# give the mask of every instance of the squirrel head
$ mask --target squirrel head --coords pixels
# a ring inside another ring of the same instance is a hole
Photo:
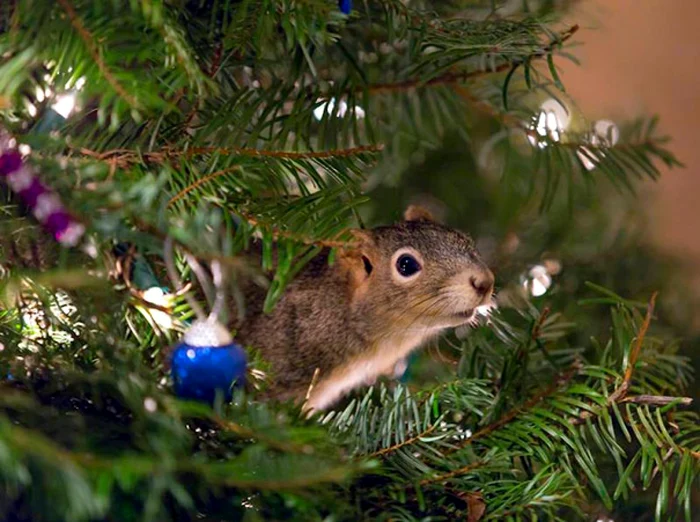
[[[341,258],[349,271],[352,314],[370,325],[369,335],[432,330],[458,326],[472,320],[476,308],[490,300],[493,291],[494,275],[483,262],[471,238],[466,234],[436,222],[428,211],[420,207],[410,206],[406,211],[402,222],[369,230],[354,230],[355,247],[345,252]]]

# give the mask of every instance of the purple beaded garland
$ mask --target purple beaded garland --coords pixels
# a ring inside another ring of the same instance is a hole
[[[13,191],[17,193],[23,202],[32,212],[40,223],[62,244],[66,246],[73,246],[78,243],[84,232],[84,227],[70,216],[54,193],[43,184],[23,162],[21,154],[17,150],[9,149],[2,151],[2,140],[0,140],[0,177],[6,181]]]
[[[22,159],[20,154],[16,151],[12,150],[8,150],[0,156],[0,176],[4,177],[14,172],[20,168],[22,164]]]

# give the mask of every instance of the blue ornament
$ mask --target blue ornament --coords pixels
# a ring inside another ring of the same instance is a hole
[[[186,333],[181,343],[177,345],[172,355],[171,368],[176,396],[185,399],[192,399],[212,403],[218,390],[222,393],[226,401],[230,401],[232,397],[232,387],[244,383],[246,368],[246,353],[240,345],[234,343],[227,330],[214,319],[194,321],[192,326]]]
[[[352,0],[339,0],[339,8],[344,14],[349,15],[352,9]]]

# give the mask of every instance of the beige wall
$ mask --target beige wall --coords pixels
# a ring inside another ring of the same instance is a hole
[[[666,173],[658,184],[649,188],[654,202],[650,207],[655,228],[651,231],[652,239],[665,248],[693,256],[698,262],[698,283],[700,276],[700,0],[583,0],[571,20],[583,26],[576,39],[584,44],[574,51],[583,62],[581,67],[563,64],[563,78],[568,91],[590,118],[624,119],[643,114],[656,113],[661,117],[661,130],[673,137],[671,148],[687,168]]]

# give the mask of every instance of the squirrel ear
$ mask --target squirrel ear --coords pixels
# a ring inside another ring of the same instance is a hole
[[[375,244],[371,231],[362,229],[352,229],[348,231],[352,237],[353,246],[340,251],[339,260],[348,270],[350,276],[350,280],[354,291],[360,288],[363,284],[368,279],[374,268],[372,259],[375,257]]]
[[[404,213],[404,221],[435,221],[435,219],[429,210],[421,206],[415,205],[410,205]]]
[[[352,237],[352,241],[360,246],[364,246],[373,243],[373,239],[371,231],[363,229],[354,228],[349,230],[349,232]]]

